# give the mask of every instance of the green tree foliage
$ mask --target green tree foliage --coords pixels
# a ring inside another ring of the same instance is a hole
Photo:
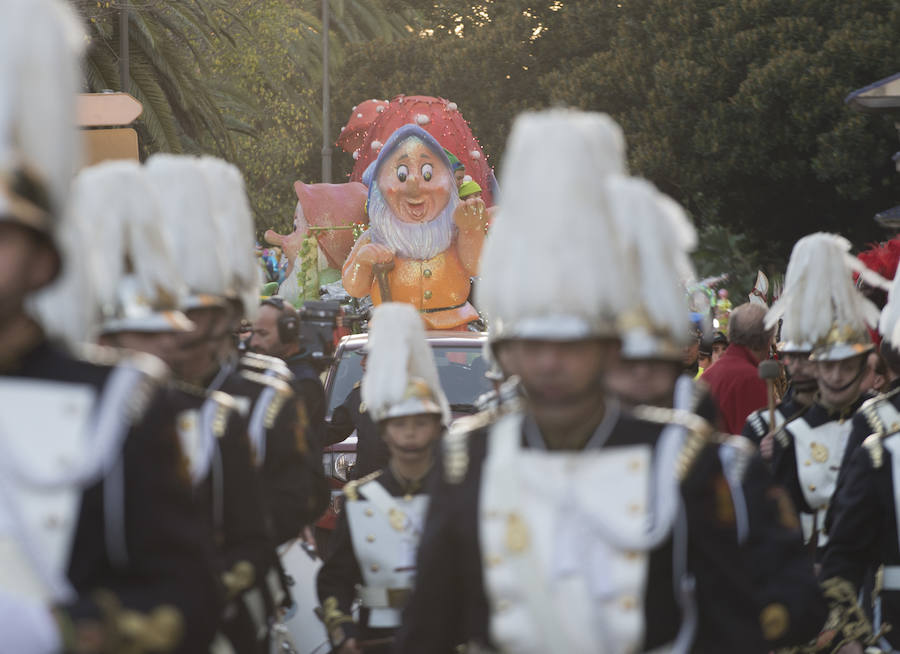
[[[258,227],[290,231],[296,199],[293,190],[294,180],[318,181],[320,174],[321,123],[322,41],[321,0],[235,0],[217,14],[218,20],[227,26],[227,38],[217,38],[205,49],[212,78],[226,82],[240,101],[228,105],[224,112],[229,125],[233,127],[234,160],[244,172]],[[377,38],[386,41],[409,37],[413,32],[410,22],[416,17],[410,10],[387,11],[379,3],[356,0],[331,0],[330,64],[339,66],[347,43]]]
[[[430,26],[419,38],[398,44],[365,43],[353,48],[339,76],[338,115],[345,120],[353,104],[370,97],[387,98],[399,93],[440,95],[457,102],[494,163],[499,161],[512,117],[524,109],[562,105],[609,112],[626,129],[631,171],[646,176],[688,208],[707,242],[697,262],[707,272],[728,272],[730,263],[741,260],[743,293],[753,282],[748,254],[770,274],[782,269],[795,239],[816,230],[840,231],[859,245],[882,235],[870,217],[895,203],[898,180],[889,157],[898,144],[890,118],[855,113],[842,102],[850,91],[900,70],[895,42],[900,29],[900,6],[889,0],[701,0],[545,0],[538,2],[436,2],[426,18]]]
[[[817,230],[841,232],[860,244],[879,235],[871,216],[894,203],[897,179],[889,156],[896,147],[896,135],[888,119],[857,114],[842,103],[849,91],[900,70],[900,59],[894,46],[900,15],[896,2],[865,0],[851,3],[821,0],[694,0],[678,3],[649,0],[624,1],[622,18],[608,47],[543,77],[542,86],[570,104],[612,112],[627,131],[632,169],[646,176],[686,205],[700,225],[715,224],[748,236],[746,247],[760,251],[760,265],[782,267],[796,238]]]
[[[143,113],[136,125],[141,137],[144,154],[159,151],[179,152],[196,150],[201,135],[214,143],[219,151],[228,152],[231,144],[222,107],[235,100],[232,93],[210,76],[205,60],[200,56],[195,43],[209,40],[213,34],[228,40],[228,34],[214,17],[214,12],[226,12],[230,3],[225,0],[130,0],[128,29],[129,43],[129,79],[121,82],[119,65],[119,18],[123,4],[118,0],[69,0],[84,19],[88,42],[85,74],[88,91],[123,90],[135,96],[143,105]]]

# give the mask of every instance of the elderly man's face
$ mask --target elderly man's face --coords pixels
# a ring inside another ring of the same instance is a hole
[[[401,143],[382,165],[377,178],[378,185],[394,216],[404,223],[420,224],[434,220],[446,206],[450,199],[449,189],[453,187],[449,168],[419,139],[412,137]]]

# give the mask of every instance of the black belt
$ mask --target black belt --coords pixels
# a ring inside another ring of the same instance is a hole
[[[447,307],[424,309],[420,309],[420,313],[432,313],[442,311],[447,311],[452,310],[458,308],[464,307],[469,302],[465,301],[463,303],[456,305]]]

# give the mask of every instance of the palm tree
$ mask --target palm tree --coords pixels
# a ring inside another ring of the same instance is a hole
[[[209,40],[213,35],[228,40],[230,36],[215,16],[228,14],[228,3],[223,0],[130,0],[128,22],[130,73],[128,80],[121,80],[119,66],[119,19],[122,1],[70,0],[84,18],[89,43],[85,67],[87,89],[96,92],[108,89],[128,91],[143,104],[144,110],[138,124],[146,151],[181,152],[192,147],[201,133],[209,134],[224,151],[230,147],[229,127],[223,109],[227,104],[241,101],[239,95],[210,79],[207,68],[195,45],[198,40]]]
[[[122,83],[119,68],[119,16],[123,6],[122,0],[69,0],[85,19],[89,43],[85,72],[88,90],[97,92],[108,89],[128,91],[144,104],[144,111],[139,121],[146,152],[198,150],[211,139],[217,152],[226,154],[232,151],[231,132],[252,132],[253,115],[267,110],[253,105],[253,96],[233,80],[210,74],[209,56],[218,49],[234,47],[238,32],[252,40],[254,28],[242,18],[263,2],[253,0],[130,0],[128,25],[130,77]],[[339,61],[343,43],[378,38],[389,40],[411,33],[410,22],[417,14],[412,10],[384,10],[383,1],[365,2],[358,0],[331,0],[334,21],[333,56]],[[280,1],[299,22],[296,32],[283,38],[291,59],[282,63],[300,71],[310,86],[322,77],[320,0]],[[287,102],[308,103],[308,99],[284,88]],[[273,71],[268,83],[277,84],[277,74]],[[309,106],[314,116],[318,108]]]

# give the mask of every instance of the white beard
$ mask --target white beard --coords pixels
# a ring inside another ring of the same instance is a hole
[[[460,202],[454,188],[450,193],[450,198],[447,204],[434,220],[421,224],[406,223],[398,219],[390,209],[378,187],[377,182],[373,181],[368,206],[368,211],[370,226],[369,232],[372,242],[383,245],[400,257],[415,260],[426,260],[432,258],[449,248],[452,243],[457,231],[453,218],[453,212]]]

